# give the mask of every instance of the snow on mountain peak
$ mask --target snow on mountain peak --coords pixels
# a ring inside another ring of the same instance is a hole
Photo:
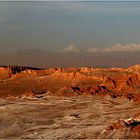
[[[62,52],[72,52],[76,53],[80,52],[80,49],[75,46],[77,45],[71,44],[70,45],[62,50]]]

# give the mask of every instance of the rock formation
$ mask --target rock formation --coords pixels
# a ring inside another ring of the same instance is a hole
[[[118,120],[118,121],[113,123],[106,128],[99,137],[102,138],[112,138],[118,137],[120,139],[126,138],[133,139],[139,139],[140,137],[140,114],[135,114],[134,117],[123,120]],[[112,137],[111,136],[111,135],[115,135]],[[115,134],[114,133],[115,131]]]
[[[74,68],[52,68],[44,70],[36,68],[25,67],[19,66],[1,66],[0,69],[0,76],[1,82],[0,89],[1,87],[0,94],[2,97],[4,90],[7,91],[7,95],[12,94],[12,92],[10,91],[18,91],[19,89],[18,95],[20,95],[24,93],[30,88],[34,88],[35,86],[39,90],[45,89],[45,91],[50,91],[52,94],[61,96],[64,95],[68,96],[95,95],[95,94],[101,96],[105,95],[109,95],[114,98],[119,97],[127,98],[128,100],[132,100],[138,102],[140,102],[139,96],[140,88],[140,78],[139,65],[138,65],[127,68],[110,68],[106,69],[102,68],[92,68],[88,67]],[[17,87],[17,84],[21,86]],[[16,95],[16,93],[14,92],[13,94]],[[9,87],[9,92],[8,90]]]
[[[35,93],[30,89],[28,90],[23,94],[22,94],[21,98],[28,99],[36,99]]]

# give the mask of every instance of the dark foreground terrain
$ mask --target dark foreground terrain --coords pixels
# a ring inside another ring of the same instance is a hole
[[[0,67],[0,133],[0,138],[37,138],[35,139],[44,138],[50,139],[54,138],[63,139],[67,138],[80,139],[89,139],[94,138],[98,139],[105,138],[118,138],[129,139],[140,138],[140,66],[136,65],[128,68],[112,68],[108,69],[88,68],[53,68],[45,70],[21,67]]]

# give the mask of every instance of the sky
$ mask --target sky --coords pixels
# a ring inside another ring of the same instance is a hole
[[[81,49],[100,48],[106,48],[114,46],[116,44],[140,44],[140,27],[139,29],[140,21],[140,2],[130,2],[132,3],[124,2],[109,2],[97,3],[99,2],[91,3],[87,2],[83,3],[82,2],[70,3],[62,3],[57,2],[49,3],[42,2],[32,3],[15,3],[11,2],[7,3],[2,2],[0,5],[0,44],[1,54],[9,52],[17,51],[23,49],[29,49],[27,48],[37,49],[54,52],[59,51],[64,48],[71,44],[74,44]]]

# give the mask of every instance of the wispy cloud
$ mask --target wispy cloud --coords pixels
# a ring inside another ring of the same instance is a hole
[[[140,44],[136,44],[132,43],[133,44],[123,44],[125,45],[121,44],[116,44],[111,47],[105,48],[92,48],[85,50],[88,52],[126,52],[130,51],[128,52],[132,51],[130,52],[135,51],[140,51]]]

